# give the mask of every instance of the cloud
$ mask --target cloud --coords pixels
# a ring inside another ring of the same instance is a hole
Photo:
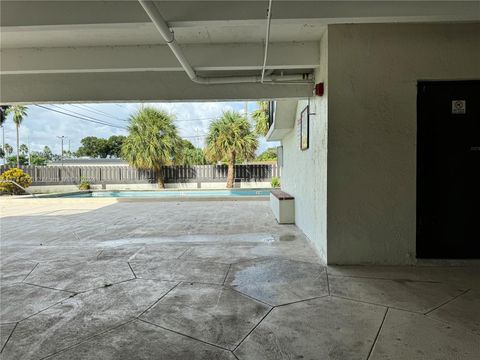
[[[41,151],[45,146],[49,146],[55,153],[60,153],[60,140],[56,136],[66,136],[63,149],[68,150],[68,145],[73,152],[80,146],[80,141],[83,137],[92,136],[107,138],[112,135],[127,135],[127,130],[82,120],[32,105],[28,109],[28,115],[24,120],[20,128],[20,143],[29,144],[31,151]],[[245,102],[196,102],[192,103],[176,102],[174,103],[152,103],[144,104],[162,109],[173,115],[181,136],[186,138],[197,146],[203,146],[209,123],[214,119],[220,117],[223,112],[229,110],[235,110],[244,113]],[[93,103],[89,104],[51,104],[43,106],[56,110],[121,127],[127,126],[128,117],[140,109],[143,103],[123,103],[119,104],[107,103]],[[5,123],[5,142],[15,147],[16,141],[16,130],[10,116]],[[276,146],[276,143],[268,143],[263,138],[258,153],[270,146]],[[256,109],[256,104],[251,101],[248,105],[248,111],[250,112]]]

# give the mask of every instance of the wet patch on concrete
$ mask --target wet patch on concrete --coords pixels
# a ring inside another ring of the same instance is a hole
[[[326,268],[321,265],[291,260],[274,258],[276,259],[264,259],[251,261],[233,265],[226,279],[226,284],[247,295],[264,302],[273,305],[279,305],[322,296],[328,295],[328,288],[326,272]]]
[[[228,264],[217,263],[206,261],[195,261],[183,259],[163,260],[134,260],[129,262],[133,270],[138,278],[163,280],[172,281],[186,281],[201,282],[217,284],[222,284],[226,274],[229,268]]]

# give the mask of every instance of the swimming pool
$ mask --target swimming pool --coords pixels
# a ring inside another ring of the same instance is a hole
[[[98,191],[79,193],[73,193],[62,195],[57,195],[63,198],[154,198],[177,197],[246,197],[244,196],[253,197],[262,197],[269,196],[271,190],[267,189],[236,189],[232,190],[187,190],[181,191],[175,190],[153,191]]]

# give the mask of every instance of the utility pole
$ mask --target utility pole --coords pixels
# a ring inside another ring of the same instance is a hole
[[[244,108],[245,116],[245,118],[248,122],[248,101],[245,101]]]
[[[61,139],[61,166],[63,166],[64,153],[63,148],[64,140],[65,136],[57,136],[57,138]]]
[[[31,153],[30,148],[29,135],[27,135],[27,142],[28,158],[28,164],[30,167],[31,163]]]
[[[4,156],[3,161],[3,165],[6,165],[6,160],[7,156],[5,150],[5,131],[3,123],[2,126],[2,148]]]
[[[199,127],[195,128],[195,143],[197,144],[195,144],[198,149],[200,146],[199,128],[197,128]]]

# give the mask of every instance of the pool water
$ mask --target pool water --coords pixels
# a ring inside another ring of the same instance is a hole
[[[164,191],[104,191],[80,193],[61,195],[59,196],[66,198],[123,198],[140,197],[147,198],[156,197],[160,198],[165,197],[231,197],[254,196],[269,196],[271,190],[265,189],[236,189],[234,190],[198,190],[172,191],[168,190]]]

